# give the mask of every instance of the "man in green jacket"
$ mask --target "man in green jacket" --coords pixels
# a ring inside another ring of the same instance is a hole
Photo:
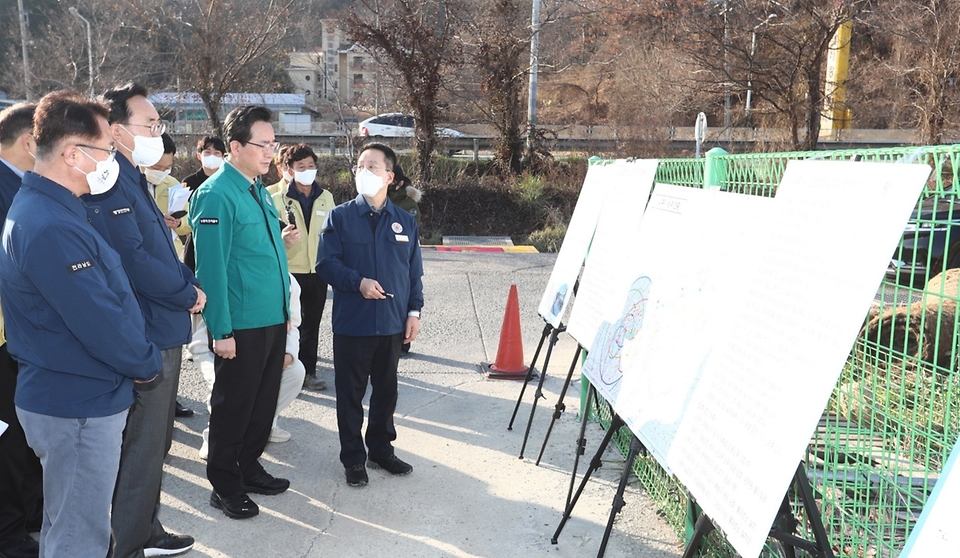
[[[223,124],[230,159],[193,194],[190,211],[196,254],[196,273],[208,296],[203,316],[212,338],[216,379],[212,391],[207,476],[214,489],[209,502],[230,518],[240,519],[255,516],[260,510],[246,493],[278,494],[289,488],[289,481],[268,475],[259,461],[269,436],[279,390],[289,316],[289,277],[278,212],[258,176],[266,173],[278,146],[267,107],[246,106],[230,111]]]

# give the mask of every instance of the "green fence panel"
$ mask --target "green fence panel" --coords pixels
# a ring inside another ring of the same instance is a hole
[[[790,160],[815,159],[931,165],[933,171],[883,282],[810,444],[805,459],[806,467],[834,552],[839,556],[872,557],[896,557],[904,545],[960,433],[960,374],[958,370],[960,327],[957,310],[960,279],[960,201],[957,190],[960,145],[755,154],[714,154],[711,164],[723,166],[721,189],[749,195],[773,196]],[[679,537],[687,534],[689,501],[682,485],[665,472],[652,458],[640,456],[631,468]],[[655,181],[701,188],[707,173],[705,159],[661,159]],[[704,556],[738,556],[715,531],[700,554]],[[590,402],[590,411],[605,429],[611,421],[610,407],[601,400]],[[625,429],[613,439],[624,456],[628,451],[630,434]],[[784,556],[776,542],[769,541],[763,556]],[[793,506],[804,533],[806,521],[798,505]]]

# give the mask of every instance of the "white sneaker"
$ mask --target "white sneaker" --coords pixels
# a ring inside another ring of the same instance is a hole
[[[267,442],[274,443],[281,443],[289,441],[293,435],[287,431],[278,427],[274,427],[271,431]]]
[[[202,434],[203,441],[201,446],[198,451],[199,456],[202,460],[206,461],[208,456],[209,448],[209,438],[208,429],[205,429]]]

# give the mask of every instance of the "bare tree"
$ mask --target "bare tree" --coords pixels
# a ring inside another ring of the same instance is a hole
[[[189,3],[159,3],[149,15],[148,25],[157,51],[167,53],[171,70],[175,69],[187,88],[196,92],[205,106],[215,133],[222,135],[221,107],[225,95],[230,92],[238,92],[248,89],[262,91],[269,88],[269,83],[274,80],[277,69],[283,67],[280,47],[286,36],[290,21],[297,16],[293,12],[294,0],[196,0]]]
[[[960,126],[960,86],[956,83],[960,75],[960,4],[955,0],[899,0],[884,2],[865,19],[865,23],[888,37],[892,47],[889,56],[879,59],[885,71],[880,77],[881,82],[889,85],[900,83],[907,94],[897,101],[912,109],[908,124],[917,127],[921,144],[943,143],[945,130]]]
[[[824,69],[832,38],[841,24],[856,18],[868,4],[868,0],[839,0],[828,4],[818,0],[796,0],[787,4],[771,0],[744,0],[736,2],[723,0],[700,16],[686,19],[687,29],[693,39],[692,55],[703,71],[696,74],[695,85],[717,92],[727,88],[734,94],[752,89],[754,99],[760,100],[755,114],[768,115],[767,121],[784,123],[790,131],[790,141],[794,149],[816,149],[820,128],[821,109],[824,103]]]
[[[363,7],[365,13],[351,15],[347,20],[348,32],[358,43],[371,50],[388,71],[394,73],[405,105],[409,106],[415,118],[415,141],[418,176],[421,181],[429,181],[431,176],[431,156],[437,144],[436,131],[441,110],[441,94],[443,90],[445,72],[460,64],[461,49],[455,38],[458,6],[455,0],[362,0],[358,3]]]
[[[487,120],[496,128],[498,135],[494,145],[494,161],[502,172],[519,173],[522,169],[522,159],[524,148],[523,128],[525,116],[522,98],[528,73],[528,67],[524,58],[528,52],[530,41],[529,25],[525,21],[525,11],[518,0],[485,0],[475,4],[463,27],[469,34],[468,42],[470,66],[468,73],[474,73],[480,93],[475,104]]]

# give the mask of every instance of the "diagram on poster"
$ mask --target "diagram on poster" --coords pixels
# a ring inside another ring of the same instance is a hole
[[[583,366],[584,373],[597,380],[597,384],[604,386],[604,392],[612,399],[616,398],[624,370],[623,362],[626,356],[624,350],[637,335],[642,327],[651,285],[651,280],[647,277],[639,277],[631,286],[627,293],[626,299],[621,317],[614,324],[606,323],[602,324]]]
[[[929,166],[795,160],[789,164],[775,199],[658,185],[639,224],[621,207],[605,205],[567,329],[585,347],[600,348],[623,317],[630,287],[641,276],[651,280],[640,327],[621,337],[617,367],[620,377],[611,390],[604,381],[603,366],[584,367],[584,373],[664,467],[681,480],[714,523],[743,556],[758,555],[803,453],[854,341],[905,224],[928,175]]]
[[[642,197],[644,205],[652,186],[658,160],[616,160],[591,164],[588,171],[554,266],[538,308],[539,313],[551,326],[558,327],[567,311],[573,294],[573,287],[577,280],[587,252],[590,247],[605,200],[611,191],[616,187],[635,189],[638,197]]]

